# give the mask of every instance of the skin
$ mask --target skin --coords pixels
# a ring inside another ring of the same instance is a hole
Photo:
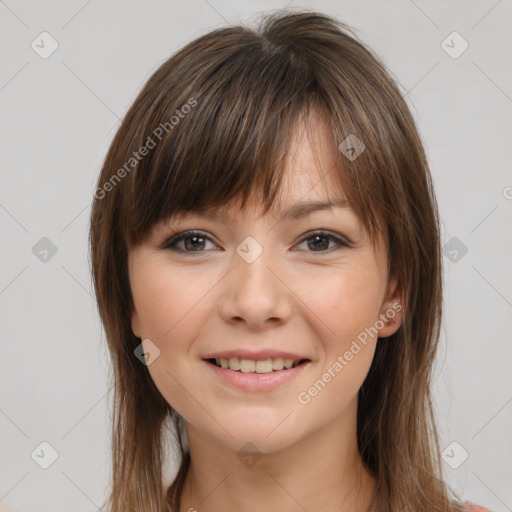
[[[324,123],[318,115],[311,118],[314,136],[308,137],[303,124],[298,126],[287,165],[281,196],[272,211],[263,217],[252,203],[242,210],[230,204],[206,219],[195,215],[157,225],[142,244],[129,250],[129,276],[135,306],[132,316],[133,334],[158,346],[160,354],[147,369],[165,399],[184,419],[192,459],[182,496],[181,511],[209,512],[229,509],[247,512],[266,510],[331,512],[368,510],[377,482],[364,466],[356,445],[357,395],[373,360],[377,337],[386,338],[399,329],[403,312],[393,310],[401,298],[394,282],[388,282],[386,243],[373,247],[363,226],[351,209],[337,208],[316,211],[300,219],[284,219],[279,213],[297,202],[332,198],[334,183],[327,189],[319,177],[333,167],[333,152]],[[201,358],[209,352],[238,348],[277,348],[301,354],[313,361],[307,369],[294,379],[268,392],[241,391],[219,381]],[[308,390],[366,328],[373,326],[392,310],[396,321],[382,326],[353,357],[308,404],[299,403],[297,394]],[[209,237],[195,250],[191,240],[178,242],[178,247],[189,252],[184,254],[161,247],[172,235],[188,230],[199,230]],[[251,264],[239,256],[235,248],[249,235],[263,247],[263,253]],[[327,247],[316,248],[310,232],[323,229],[351,242],[350,249],[328,238],[320,239]],[[236,455],[249,441],[257,447],[259,460],[249,468]]]

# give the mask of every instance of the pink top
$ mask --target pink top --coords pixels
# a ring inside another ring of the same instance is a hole
[[[490,510],[484,507],[480,506],[477,505],[467,501],[466,500],[465,505],[466,505],[465,512],[491,512]]]

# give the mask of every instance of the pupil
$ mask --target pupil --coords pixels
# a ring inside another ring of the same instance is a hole
[[[198,248],[204,241],[203,237],[195,235],[190,237],[185,241],[190,241],[191,243],[191,247],[194,248]]]
[[[311,239],[314,247],[317,248],[326,248],[328,245],[327,237],[317,235]],[[201,247],[204,243],[204,238],[200,236],[195,235],[190,237],[185,241],[191,242],[189,244],[192,248],[196,248]],[[323,242],[317,243],[322,240]]]
[[[325,240],[327,240],[327,238],[323,236],[319,236],[317,235],[312,239],[313,241],[314,247],[319,248],[325,248],[326,246]],[[320,240],[324,240],[324,243],[320,243],[320,245],[316,244],[318,243],[316,242]],[[327,244],[328,246],[328,243]]]

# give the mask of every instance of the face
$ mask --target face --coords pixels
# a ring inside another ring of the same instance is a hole
[[[370,367],[378,337],[385,338],[397,330],[400,324],[399,296],[387,277],[388,260],[385,242],[378,247],[372,245],[362,225],[350,207],[343,206],[299,212],[297,204],[343,199],[343,191],[334,188],[327,173],[326,186],[319,177],[334,166],[324,125],[316,120],[313,140],[299,128],[288,160],[282,193],[273,210],[264,216],[248,204],[243,210],[228,205],[206,217],[193,214],[157,225],[142,244],[129,250],[129,278],[135,306],[132,316],[132,329],[150,355],[148,370],[160,392],[194,430],[227,447],[237,450],[248,442],[254,443],[263,454],[289,446],[355,412],[357,405],[357,393]],[[233,366],[221,370],[207,358],[229,359]],[[308,360],[294,367],[279,369],[286,361],[280,359]],[[385,324],[383,315],[394,317],[395,323]],[[236,370],[237,356],[243,371]]]

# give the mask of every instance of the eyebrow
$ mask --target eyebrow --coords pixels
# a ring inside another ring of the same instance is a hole
[[[326,201],[322,200],[306,202],[300,202],[296,203],[284,211],[274,213],[278,216],[284,219],[298,219],[306,216],[315,211],[326,210],[337,208],[352,209],[351,204],[347,199],[337,198],[330,201]],[[182,215],[186,217],[190,215],[207,218],[211,218],[213,214],[213,209],[199,209],[195,211],[182,214],[177,214],[176,217],[181,217]]]
[[[300,202],[295,204],[280,214],[281,218],[287,219],[291,218],[295,219],[304,217],[315,211],[331,209],[336,207],[341,208],[350,209],[351,207],[349,200],[337,198],[337,199],[328,202],[324,201]]]

